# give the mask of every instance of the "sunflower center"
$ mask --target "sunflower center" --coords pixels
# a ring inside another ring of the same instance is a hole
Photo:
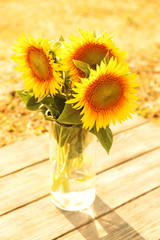
[[[87,43],[76,51],[75,56],[73,57],[75,60],[79,60],[85,62],[94,67],[94,65],[99,64],[105,56],[107,54],[107,50],[105,46],[101,44],[95,43]]]
[[[52,68],[49,62],[49,60],[45,53],[44,53],[42,49],[38,49],[32,46],[28,53],[28,60],[31,68],[34,74],[39,80],[44,81],[45,81],[49,80],[52,76]]]
[[[110,107],[114,106],[119,100],[121,97],[123,93],[123,90],[121,85],[120,82],[116,81],[113,81],[113,79],[107,79],[107,82],[102,82],[97,81],[97,83],[95,82],[92,86],[92,88],[89,95],[87,96],[90,98],[90,102],[95,111],[103,110]]]

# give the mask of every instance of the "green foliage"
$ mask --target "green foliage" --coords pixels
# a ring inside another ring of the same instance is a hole
[[[31,96],[33,96],[32,92],[31,91],[23,90],[18,90],[16,91],[17,93],[25,104],[27,104],[27,103]]]
[[[98,133],[95,126],[93,126],[95,127],[91,129],[90,132],[94,134],[97,137],[101,144],[107,152],[109,154],[110,149],[112,145],[113,139],[112,131],[111,131],[109,127],[108,126],[105,130],[104,128],[99,129]]]
[[[65,98],[61,95],[60,94],[53,97],[49,96],[44,97],[42,98],[38,98],[36,99],[32,91],[22,90],[18,91],[17,92],[20,97],[25,104],[27,109],[31,111],[41,110],[44,115],[45,119],[48,120],[52,121],[57,119],[60,115],[65,105]]]
[[[109,62],[109,50],[103,60],[105,64],[108,64]]]
[[[74,158],[78,158],[83,152],[85,148],[86,148],[88,144],[88,140],[87,137],[88,131],[84,129],[80,126],[65,126],[58,124],[53,124],[52,127],[52,133],[54,137],[60,148],[63,148],[67,160],[70,160]]]
[[[93,35],[96,39],[97,38],[96,31],[94,29],[93,34]]]
[[[59,41],[63,42],[64,40],[65,42],[63,35],[62,37],[62,33],[59,38]]]
[[[53,45],[52,47],[53,51],[59,49],[61,46],[61,42],[60,41],[56,41]]]
[[[31,111],[34,111],[38,110],[41,104],[42,103],[38,102],[37,101],[35,98],[35,96],[33,96],[30,98],[29,99],[26,105],[26,108]]]
[[[54,124],[53,127],[53,132],[52,132],[56,140],[60,147],[63,147],[64,145],[73,142],[71,143],[75,143],[76,136],[78,131],[79,131],[79,128],[77,127],[68,126],[68,127],[58,124]],[[74,142],[73,140],[74,138]]]
[[[73,61],[76,66],[77,67],[86,74],[86,77],[89,77],[90,73],[89,63],[88,65],[87,63],[77,60],[73,60]]]
[[[54,136],[61,148],[63,145],[72,141],[72,145],[70,146],[68,154],[68,158],[76,157],[76,155],[82,152],[84,147],[82,144],[82,138],[85,138],[83,133],[88,130],[82,129],[82,123],[81,119],[80,110],[75,109],[69,104],[65,104],[66,99],[63,95],[59,94],[55,95],[54,97],[50,96],[42,97],[44,98],[35,99],[32,91],[22,90],[17,92],[20,97],[25,104],[28,110],[33,111],[40,110],[43,114],[46,120],[51,121],[55,121],[59,123],[54,130]],[[96,126],[89,131],[97,137],[102,145],[108,153],[112,145],[113,140],[113,136],[111,131],[109,127],[105,128],[107,129],[101,128],[97,133]],[[69,126],[65,128],[62,126]]]
[[[57,120],[58,123],[67,124],[72,124],[77,125],[82,124],[81,119],[80,110],[77,110],[73,108],[72,107],[70,104],[65,104],[65,106],[62,113],[61,114]]]
[[[36,100],[34,95],[33,95],[32,91],[23,90],[19,90],[18,92],[17,90],[18,95],[20,96],[22,100],[25,104],[27,109],[31,111],[35,111],[38,110],[41,104],[40,102],[36,102],[38,101]]]

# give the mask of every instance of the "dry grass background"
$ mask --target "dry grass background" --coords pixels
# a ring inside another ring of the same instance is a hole
[[[17,38],[23,31],[26,34],[30,33],[36,37],[41,33],[43,37],[47,37],[50,40],[57,40],[61,32],[66,39],[71,34],[78,35],[77,25],[83,29],[91,31],[96,30],[97,35],[102,34],[105,30],[110,34],[114,34],[113,38],[120,48],[128,51],[128,56],[127,60],[130,64],[131,70],[139,73],[139,82],[143,84],[139,87],[140,106],[136,111],[141,115],[152,120],[160,126],[160,23],[160,1],[156,0],[69,0],[4,0],[0,0],[0,147],[10,144],[18,140],[21,140],[34,135],[38,135],[48,130],[48,125],[44,120],[40,113],[36,112],[29,112],[24,109],[24,105],[15,93],[14,89],[19,89],[23,87],[23,83],[19,73],[14,71],[15,65],[10,58],[13,53],[11,49]]]

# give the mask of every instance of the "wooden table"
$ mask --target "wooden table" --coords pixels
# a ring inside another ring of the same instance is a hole
[[[49,173],[50,164],[48,158],[48,134],[37,137],[5,147],[0,149],[0,189],[1,193],[0,198],[0,239],[3,240],[42,240],[58,239],[61,240],[94,240],[98,239],[105,240],[138,240],[143,239],[152,240],[156,240],[160,239],[160,128],[152,123],[135,115],[134,120],[129,120],[125,123],[112,128],[114,135],[114,142],[109,157],[105,152],[98,142],[97,145],[97,165],[96,188],[96,199],[91,208],[78,212],[73,212],[63,211],[55,207],[52,203],[50,198]]]

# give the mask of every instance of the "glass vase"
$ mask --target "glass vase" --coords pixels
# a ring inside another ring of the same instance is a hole
[[[58,207],[65,210],[75,211],[89,207],[93,202],[95,198],[95,136],[88,131],[82,128],[82,126],[70,126],[57,124],[56,122],[50,122],[49,128],[50,136],[50,151],[51,173],[51,195],[53,203]]]

